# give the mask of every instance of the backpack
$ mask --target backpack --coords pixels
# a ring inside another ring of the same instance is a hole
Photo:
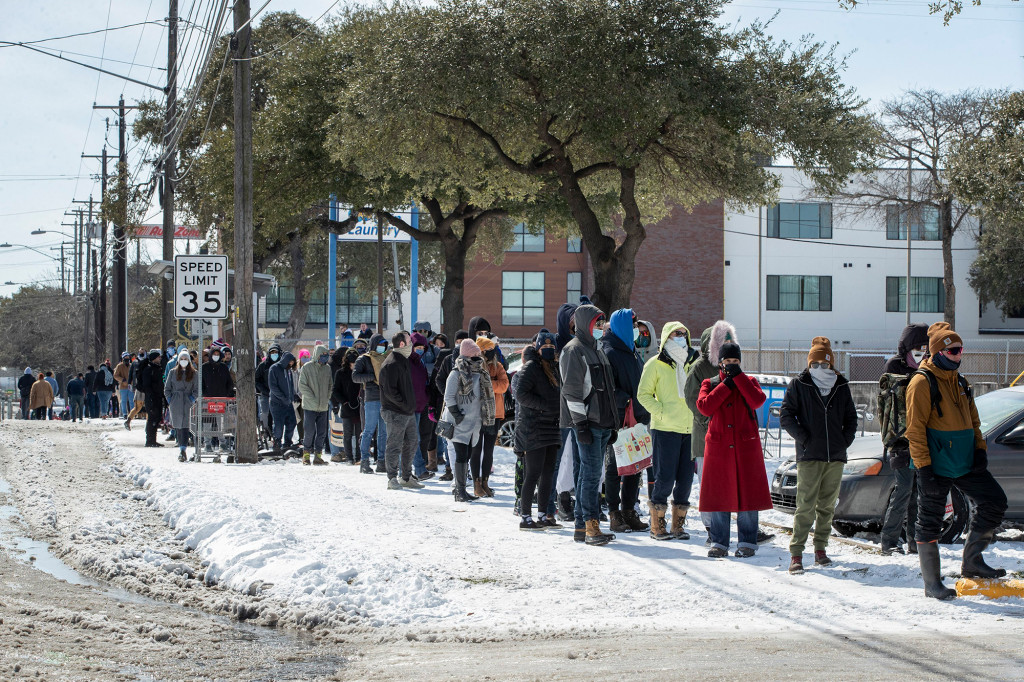
[[[908,444],[903,436],[906,429],[906,391],[911,377],[905,375],[888,373],[882,375],[879,381],[879,392],[877,398],[877,408],[876,413],[879,415],[883,446],[888,450],[900,446],[906,448]]]
[[[939,418],[943,418],[943,413],[940,405],[942,398],[935,376],[929,370],[919,369],[915,373],[926,377],[929,384],[932,409],[937,411]],[[969,401],[973,401],[973,390],[969,383],[963,376],[958,373],[957,380],[961,388]]]

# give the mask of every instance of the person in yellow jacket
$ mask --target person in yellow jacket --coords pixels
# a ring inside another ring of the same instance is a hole
[[[650,501],[651,526],[650,533],[655,540],[690,539],[684,525],[689,506],[689,497],[694,475],[694,462],[691,456],[691,437],[693,426],[693,415],[686,402],[684,391],[686,376],[685,365],[698,353],[690,346],[690,332],[680,321],[665,323],[661,336],[660,353],[645,364],[637,391],[639,403],[650,413],[655,482]],[[670,493],[672,497],[671,529],[666,530],[665,519]]]
[[[940,537],[947,496],[951,487],[956,487],[976,506],[964,546],[961,573],[964,577],[998,578],[1006,575],[1006,570],[989,568],[982,557],[982,551],[990,544],[1007,508],[1007,498],[1001,487],[988,470],[987,446],[980,429],[980,421],[970,385],[959,373],[964,350],[963,341],[944,321],[929,326],[928,335],[930,357],[922,361],[918,372],[913,375],[907,389],[907,426],[905,432],[914,466],[917,470],[919,502],[916,529],[916,540],[926,596],[941,599],[952,599],[957,593],[942,584],[937,542]]]

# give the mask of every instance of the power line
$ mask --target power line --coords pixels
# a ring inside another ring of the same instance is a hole
[[[261,53],[248,58],[248,61],[254,61],[260,58],[265,57],[280,51],[305,34],[314,26],[318,24],[323,18],[341,2],[341,0],[335,0],[317,19],[309,23],[307,27],[290,39],[278,46]],[[233,59],[233,61],[245,61],[241,59]]]
[[[134,23],[116,27],[110,27],[94,30],[41,39],[25,41],[10,41],[10,45],[4,45],[7,47],[18,45],[36,44],[76,37],[110,32],[135,27],[147,24],[161,25],[163,22],[155,21],[148,21],[148,12],[147,15],[147,21]],[[6,43],[7,41],[1,41]]]

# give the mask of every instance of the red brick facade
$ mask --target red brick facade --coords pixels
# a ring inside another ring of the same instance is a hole
[[[659,330],[667,320],[681,320],[696,336],[722,316],[724,296],[724,207],[721,201],[697,206],[691,214],[678,208],[662,221],[647,227],[647,235],[636,264],[636,277],[633,288],[632,306],[641,318],[653,322]],[[506,338],[528,338],[543,326],[555,332],[557,310],[567,299],[568,272],[583,272],[583,293],[590,293],[592,279],[586,253],[569,253],[566,239],[545,237],[545,252],[508,252],[500,266],[490,263],[478,256],[466,272],[465,323],[473,316],[480,315],[489,320],[493,333]],[[502,275],[505,271],[545,273],[543,325],[505,325],[502,320]]]

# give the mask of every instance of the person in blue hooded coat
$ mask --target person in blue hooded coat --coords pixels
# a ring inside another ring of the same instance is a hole
[[[637,390],[643,370],[643,364],[634,344],[639,332],[635,313],[630,309],[621,309],[612,313],[609,322],[610,333],[604,335],[601,340],[602,348],[610,364],[614,381],[614,400],[617,416],[617,425],[623,426],[628,406],[632,404],[634,418],[638,423],[649,424],[650,415],[637,398]],[[612,532],[648,531],[650,527],[640,519],[635,509],[639,494],[639,489],[642,473],[619,477],[613,447],[607,446],[605,457],[605,494],[609,507],[609,519]]]

